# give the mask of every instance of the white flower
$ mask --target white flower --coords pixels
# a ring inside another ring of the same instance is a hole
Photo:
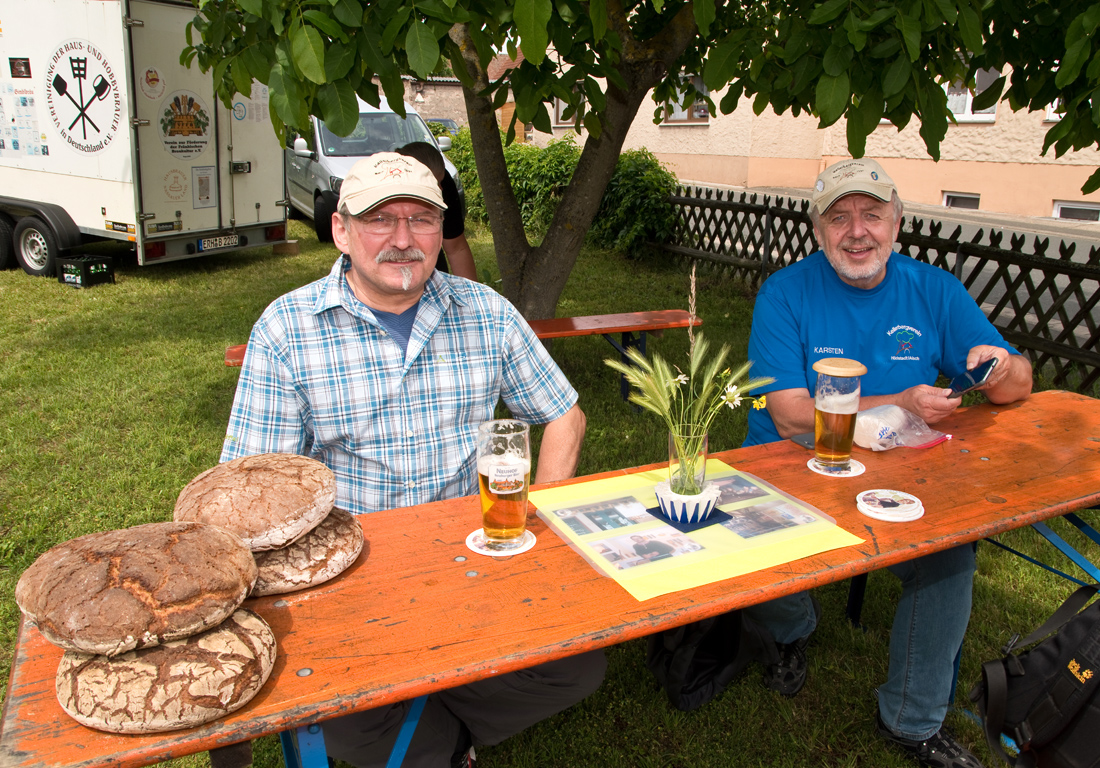
[[[726,388],[726,395],[725,400],[727,405],[731,408],[735,408],[741,404],[741,395],[736,384],[731,383]]]
[[[673,381],[679,384],[687,384],[689,380],[686,374],[681,374],[676,377]]]

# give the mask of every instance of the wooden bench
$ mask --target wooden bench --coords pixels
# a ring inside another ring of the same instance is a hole
[[[685,310],[676,309],[547,319],[530,321],[530,325],[540,339],[549,339],[595,335],[601,335],[625,358],[628,349],[636,348],[644,354],[646,350],[646,334],[651,333],[658,336],[665,330],[703,324],[699,317],[693,317]],[[228,347],[225,353],[225,366],[242,366],[247,344],[241,344]],[[625,400],[629,394],[629,387],[624,378],[621,382],[621,393]],[[612,334],[620,334],[620,340],[613,339]]]

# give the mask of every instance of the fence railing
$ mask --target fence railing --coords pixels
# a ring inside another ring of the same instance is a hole
[[[959,278],[1008,342],[1027,354],[1035,367],[1056,386],[1088,393],[1100,382],[1100,245],[1090,246],[1088,256],[1077,254],[1077,243],[1062,241],[1052,250],[1050,239],[1027,233],[980,229],[968,240],[962,239],[962,226],[944,236],[944,222],[905,216],[899,236],[898,252],[952,272]],[[672,200],[678,211],[678,224],[672,240],[661,247],[668,252],[717,264],[757,286],[769,275],[819,249],[808,216],[808,201],[699,187],[679,187]]]

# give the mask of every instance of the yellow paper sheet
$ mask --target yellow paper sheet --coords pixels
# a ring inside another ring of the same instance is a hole
[[[707,478],[723,488],[717,511],[729,514],[728,520],[684,533],[645,510],[658,507],[653,487],[667,476],[665,470],[622,476],[533,492],[529,496],[540,517],[600,572],[613,578],[639,601],[722,580],[864,541],[839,527],[824,513],[752,475],[735,470],[719,460],[707,461]]]

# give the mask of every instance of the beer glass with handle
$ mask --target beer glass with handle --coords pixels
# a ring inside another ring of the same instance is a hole
[[[505,552],[521,547],[524,543],[531,464],[529,425],[519,420],[495,420],[480,424],[478,430],[478,453],[477,458],[483,527],[487,549]]]
[[[815,362],[812,367],[818,374],[815,392],[815,459],[819,467],[827,471],[842,472],[850,468],[852,446],[860,395],[860,376],[867,372],[867,368],[857,361],[843,358],[824,358]]]

